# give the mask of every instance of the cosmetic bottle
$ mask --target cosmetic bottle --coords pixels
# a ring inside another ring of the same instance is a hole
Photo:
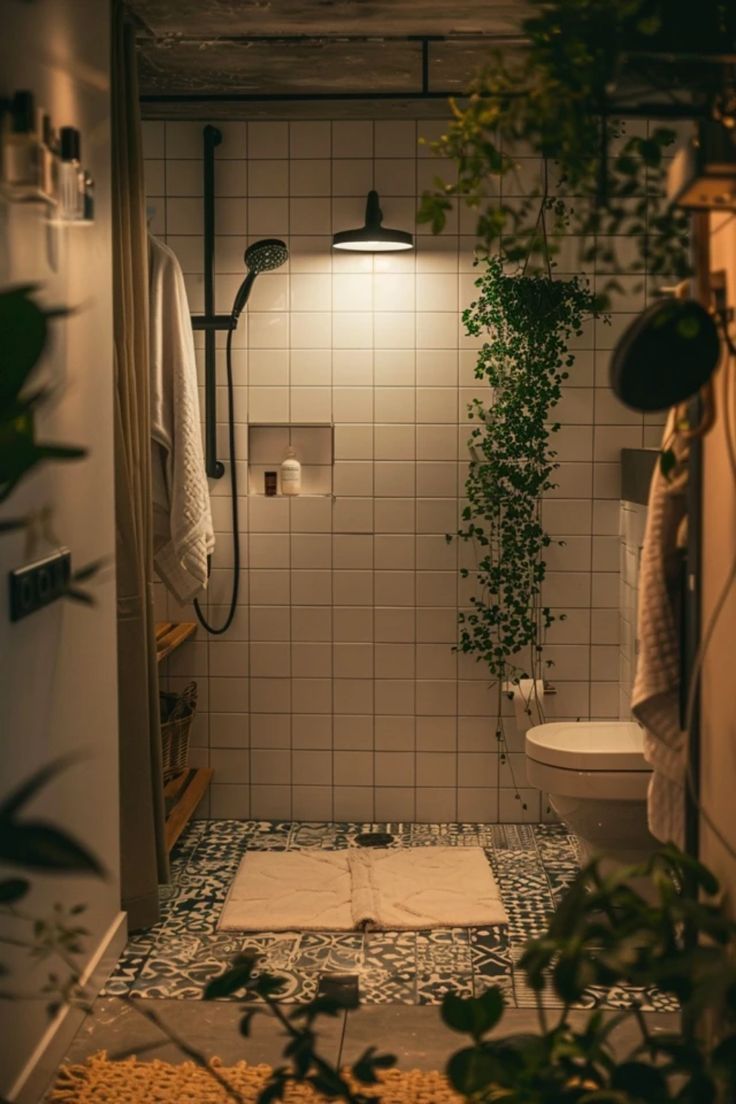
[[[301,465],[296,457],[294,449],[291,446],[287,449],[285,458],[281,465],[281,491],[283,495],[298,495],[301,490]]]
[[[84,188],[83,175],[80,164],[80,135],[78,129],[67,126],[60,129],[60,146],[61,162],[59,166],[59,217],[66,220],[77,220],[82,218],[84,202]]]
[[[42,113],[40,128],[41,140],[41,169],[42,189],[46,198],[51,202],[56,203],[58,196],[58,167],[59,161],[54,134],[49,115]]]
[[[94,220],[95,212],[94,181],[88,170],[84,170],[83,177],[83,211],[82,216],[84,220],[90,222]]]
[[[264,492],[267,497],[272,497],[277,495],[277,471],[266,471],[264,474]]]
[[[2,180],[4,189],[11,199],[29,199],[39,197],[42,189],[41,146],[36,130],[36,118],[33,95],[30,91],[17,91],[14,95],[2,137]]]

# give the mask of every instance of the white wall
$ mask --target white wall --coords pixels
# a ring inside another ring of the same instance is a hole
[[[76,567],[106,556],[111,566],[93,585],[97,603],[93,610],[62,601],[14,625],[8,622],[6,572],[27,561],[23,535],[0,536],[0,783],[2,793],[55,756],[82,751],[84,758],[54,781],[28,812],[61,824],[94,849],[110,872],[106,881],[40,876],[23,909],[34,914],[49,912],[53,902],[89,904],[84,922],[90,931],[82,966],[89,966],[103,953],[119,921],[116,662],[114,578],[110,213],[109,208],[108,5],[94,0],[42,0],[30,5],[13,0],[3,5],[0,53],[1,95],[8,95],[16,88],[32,88],[57,125],[72,124],[81,128],[84,160],[96,180],[97,220],[93,228],[61,230],[46,225],[42,207],[0,204],[0,286],[37,281],[46,302],[76,307],[75,316],[53,324],[44,377],[58,385],[58,392],[38,419],[39,437],[84,444],[91,454],[83,462],[45,467],[29,478],[0,510],[2,518],[53,506],[53,534],[70,549]],[[0,1092],[8,1095],[49,1027],[42,1002],[24,1000],[19,1006],[0,1001]],[[19,974],[3,980],[3,987],[34,993],[52,968],[63,974],[58,962],[33,967],[22,954],[12,961]],[[50,552],[54,543],[42,539],[33,558]]]
[[[200,634],[168,666],[175,685],[198,678],[203,710],[195,731],[195,759],[215,767],[211,815],[317,819],[538,820],[542,809],[537,791],[522,789],[529,809],[515,801],[511,772],[500,761],[490,720],[494,702],[480,666],[452,654],[458,606],[468,598],[457,577],[458,549],[445,543],[445,533],[456,529],[464,479],[467,402],[475,393],[473,344],[464,335],[459,314],[473,297],[474,217],[464,210],[438,239],[419,226],[416,252],[384,255],[332,254],[331,232],[362,224],[366,191],[375,182],[388,225],[412,230],[418,195],[443,168],[416,139],[442,133],[443,121],[390,120],[227,121],[217,156],[217,310],[228,310],[242,275],[245,243],[261,236],[284,236],[292,252],[289,266],[259,279],[235,342],[243,570],[240,610],[230,633],[217,639]],[[544,505],[545,524],[568,545],[550,550],[547,601],[568,617],[551,632],[547,656],[555,661],[551,717],[618,717],[619,449],[659,444],[659,420],[635,415],[617,403],[607,385],[608,356],[620,330],[646,301],[626,278],[611,326],[587,324],[559,412],[560,486]],[[194,312],[202,309],[201,122],[144,123],[149,200],[156,210],[154,225],[182,260]],[[247,422],[317,421],[335,424],[334,498],[245,498]],[[212,487],[218,540],[212,586],[215,617],[222,619],[229,586],[227,478]],[[538,174],[538,161],[522,158],[518,181],[506,191],[520,196]],[[560,259],[560,273],[577,270],[577,242],[569,240]],[[516,780],[524,787],[522,742],[512,736]],[[169,604],[170,617],[192,616]]]
[[[708,627],[716,609],[720,611],[703,664],[701,691],[701,799],[709,819],[701,819],[701,857],[721,879],[731,914],[736,915],[736,822],[733,809],[734,779],[736,775],[736,713],[734,709],[733,680],[734,637],[736,633],[736,590],[731,586],[721,607],[719,603],[736,554],[736,490],[726,437],[727,427],[732,443],[735,434],[733,403],[735,362],[733,357],[725,357],[716,376],[716,423],[703,442],[703,493],[702,570],[703,632]],[[728,285],[728,301],[731,308],[736,307],[736,213],[711,215],[711,272],[726,271]],[[730,853],[719,834],[730,846]]]

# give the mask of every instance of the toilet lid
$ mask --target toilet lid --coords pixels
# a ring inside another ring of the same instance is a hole
[[[642,771],[650,769],[643,756],[643,732],[635,722],[554,722],[533,727],[526,733],[526,753],[528,757],[538,762],[563,768],[590,771]]]

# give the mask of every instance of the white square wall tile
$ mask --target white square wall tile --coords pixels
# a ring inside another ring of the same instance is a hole
[[[249,198],[247,205],[248,232],[253,237],[285,237],[289,231],[289,213],[288,200],[281,198],[262,197],[264,198]]]
[[[359,312],[372,310],[373,304],[373,277],[367,274],[344,274],[339,279],[333,280],[332,291],[332,310],[341,311]]]
[[[416,192],[416,182],[415,161],[413,157],[399,157],[397,158],[377,158],[375,162],[375,187],[380,195],[391,196],[414,196]]]
[[[248,167],[248,177],[247,181],[248,195],[252,197],[275,198],[289,196],[289,162],[283,159],[277,160],[265,160],[250,160]]]
[[[288,124],[283,121],[254,121],[248,124],[248,155],[250,159],[263,159],[286,158],[289,154],[289,145]]]
[[[374,125],[372,121],[351,120],[349,121],[333,121],[332,126],[332,157],[337,158],[369,158],[373,156]]]
[[[290,163],[290,195],[300,197],[329,197],[331,193],[331,163],[328,159],[312,160],[302,159],[296,160],[292,159]]]
[[[164,123],[160,121],[148,120],[144,120],[141,124],[141,130],[143,154],[144,158],[163,158],[165,154],[164,137]]]
[[[412,120],[377,120],[375,124],[375,157],[380,158],[414,158],[417,153],[417,124]]]
[[[332,228],[331,209],[331,203],[329,197],[323,198],[291,198],[289,206],[290,232],[297,235],[316,234],[329,234]]]
[[[331,125],[329,121],[307,120],[289,123],[289,151],[291,159],[302,158],[329,158],[331,153]]]

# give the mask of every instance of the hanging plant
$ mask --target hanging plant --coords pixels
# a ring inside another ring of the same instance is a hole
[[[475,376],[490,386],[489,400],[474,399],[467,410],[473,425],[469,439],[471,458],[465,489],[467,501],[456,537],[476,548],[475,566],[461,568],[461,575],[474,583],[468,610],[460,613],[458,650],[485,664],[496,685],[498,694],[496,735],[506,755],[501,706],[503,690],[525,678],[541,679],[545,633],[557,616],[541,600],[546,571],[544,553],[553,541],[541,523],[541,497],[555,487],[554,472],[558,466],[550,438],[559,428],[553,413],[575,358],[568,347],[571,337],[581,335],[584,320],[596,312],[596,298],[580,279],[556,280],[547,275],[506,275],[500,256],[483,260],[483,272],[476,281],[479,296],[462,315],[469,336],[487,335],[478,353]]]
[[[688,213],[666,202],[667,157],[677,135],[670,125],[646,123],[631,134],[622,121],[628,114],[641,118],[709,119],[733,129],[736,124],[736,101],[732,78],[721,59],[736,48],[736,8],[722,0],[703,0],[695,20],[689,7],[658,0],[531,0],[529,15],[521,21],[524,49],[492,51],[461,102],[450,101],[454,116],[445,133],[431,148],[457,165],[457,178],[450,183],[438,177],[423,198],[418,218],[438,232],[457,201],[477,212],[476,238],[488,253],[500,247],[510,261],[529,257],[540,267],[559,251],[562,234],[579,237],[581,262],[595,264],[605,294],[617,290],[616,275],[643,273],[681,279],[691,274]],[[520,156],[540,156],[550,159],[551,186],[547,204],[549,241],[540,237],[535,213],[544,185],[520,181]],[[619,242],[628,248],[624,257],[618,249]]]

